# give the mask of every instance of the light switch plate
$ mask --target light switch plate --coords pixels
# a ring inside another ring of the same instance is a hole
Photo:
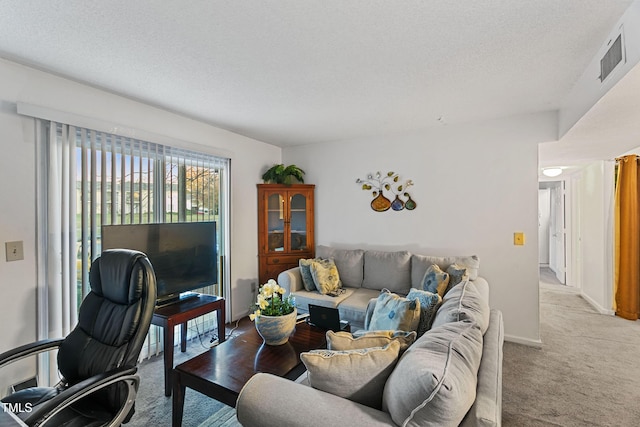
[[[522,232],[515,232],[514,235],[514,245],[516,245],[521,246],[525,244],[525,234]]]
[[[6,256],[6,261],[12,261],[23,260],[24,258],[23,245],[23,241],[15,241],[13,242],[5,242]]]

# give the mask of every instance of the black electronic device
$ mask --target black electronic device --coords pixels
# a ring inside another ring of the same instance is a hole
[[[138,250],[146,254],[155,271],[157,283],[157,305],[164,305],[172,301],[180,299],[180,294],[191,295],[187,292],[217,283],[217,266],[216,221],[198,222],[141,224],[113,225],[103,225],[101,232],[101,242],[102,250],[109,249],[122,248]]]
[[[309,304],[309,316],[307,320],[310,325],[335,332],[346,329],[349,326],[347,321],[340,320],[339,311],[335,308],[327,307],[311,304]]]

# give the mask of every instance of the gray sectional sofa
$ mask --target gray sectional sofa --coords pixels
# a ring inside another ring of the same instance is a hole
[[[370,301],[378,297],[382,288],[401,295],[407,295],[412,287],[418,289],[422,288],[422,280],[428,267],[435,263],[443,270],[455,263],[466,267],[469,279],[475,284],[488,301],[488,282],[483,278],[478,276],[479,260],[477,256],[428,256],[411,253],[407,251],[381,251],[354,249],[340,249],[319,245],[316,251],[316,257],[334,260],[342,283],[342,292],[337,296],[324,295],[314,291],[308,291],[304,288],[299,266],[279,274],[276,282],[295,298],[298,312],[308,312],[308,304],[314,304],[329,307],[338,308],[342,320],[346,320],[350,323],[352,331],[364,328],[366,310]]]
[[[382,403],[378,408],[359,403],[348,396],[339,396],[341,390],[322,390],[314,384],[311,375],[304,375],[295,382],[261,372],[250,379],[239,395],[236,408],[238,419],[243,426],[325,426],[329,425],[404,426],[500,426],[502,406],[502,364],[504,335],[502,313],[488,306],[488,283],[477,276],[478,258],[469,257],[471,263],[469,276],[446,293],[435,315],[431,329],[418,338],[398,359],[389,375],[380,384],[379,390]],[[299,304],[323,302],[340,308],[344,303],[341,314],[350,314],[349,320],[359,319],[365,324],[375,307],[370,298],[378,295],[380,291],[371,287],[383,285],[396,293],[411,286],[413,279],[425,271],[428,262],[463,262],[465,257],[426,257],[404,253],[381,252],[337,253],[332,248],[319,248],[319,255],[331,253],[335,258],[339,270],[346,265],[357,266],[342,279],[345,287],[354,288],[340,300],[328,299],[333,297],[306,295],[297,285],[295,272],[285,272],[286,279]],[[372,260],[379,261],[378,269],[365,265]],[[365,280],[370,273],[378,275],[375,279]],[[392,277],[403,278],[404,282],[393,282]],[[357,378],[360,372],[344,372]],[[363,266],[362,275],[358,277],[359,264]],[[359,282],[362,277],[361,287],[349,286]],[[354,296],[358,303],[347,304]]]

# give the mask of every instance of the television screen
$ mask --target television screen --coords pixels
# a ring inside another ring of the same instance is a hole
[[[109,225],[102,226],[101,242],[102,250],[121,248],[139,250],[147,255],[155,271],[158,291],[158,298],[160,302],[177,298],[178,294],[217,283],[217,275],[216,222],[191,222],[189,223],[176,223]]]

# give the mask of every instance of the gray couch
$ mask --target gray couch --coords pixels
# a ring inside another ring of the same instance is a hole
[[[488,282],[483,278],[478,276],[479,260],[477,256],[426,256],[403,251],[392,252],[356,249],[340,249],[319,245],[316,252],[318,258],[333,258],[337,267],[342,285],[342,293],[337,296],[324,295],[314,291],[308,291],[304,288],[299,266],[279,274],[276,282],[295,298],[298,312],[307,313],[309,304],[338,308],[341,319],[350,322],[352,331],[364,328],[366,310],[370,301],[378,296],[383,288],[400,295],[407,295],[411,288],[422,289],[422,280],[428,267],[433,264],[437,264],[443,270],[455,263],[466,267],[469,279],[475,284],[488,301]]]
[[[434,319],[432,328],[414,342],[403,354],[382,386],[382,403],[381,407],[370,407],[333,393],[310,387],[308,379],[303,376],[295,383],[270,374],[258,373],[248,382],[239,395],[236,408],[238,419],[243,426],[327,426],[340,425],[393,426],[398,425],[417,426],[430,425],[501,426],[502,394],[502,348],[504,336],[501,311],[489,309],[487,282],[465,280],[447,292]],[[370,305],[362,314],[363,319],[370,315],[374,307]]]

